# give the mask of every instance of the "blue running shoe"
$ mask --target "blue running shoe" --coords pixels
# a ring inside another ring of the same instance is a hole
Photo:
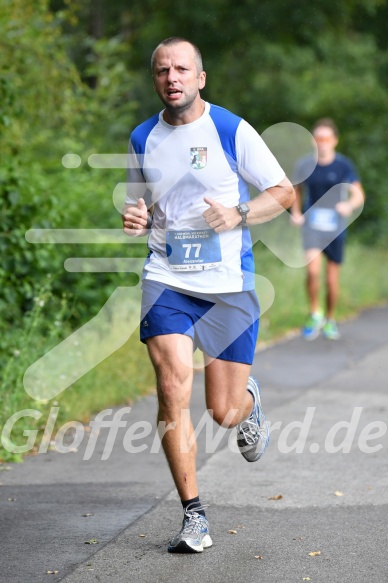
[[[269,427],[261,407],[260,392],[258,384],[253,377],[249,377],[247,389],[252,395],[254,400],[254,405],[250,416],[237,426],[237,443],[240,451],[244,458],[249,462],[253,462],[260,459],[268,446],[270,435]]]
[[[209,525],[208,521],[205,517],[194,510],[191,511],[186,509],[181,529],[177,535],[171,540],[168,546],[168,552],[185,553],[195,553],[202,552],[206,548],[212,546],[212,540],[209,533]]]
[[[308,340],[312,340],[316,339],[319,335],[321,330],[325,323],[325,320],[321,312],[317,312],[310,315],[305,325],[302,330],[302,335],[304,339]]]

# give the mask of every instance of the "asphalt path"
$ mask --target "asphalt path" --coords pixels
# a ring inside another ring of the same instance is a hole
[[[201,496],[209,505],[208,513],[214,545],[200,555],[173,555],[166,553],[166,542],[180,527],[182,513],[155,429],[156,397],[151,394],[130,407],[108,411],[103,419],[113,426],[81,432],[82,440],[74,451],[63,454],[51,449],[46,453],[27,457],[24,463],[0,465],[0,581],[6,583],[39,583],[45,581],[124,583],[200,582],[289,583],[308,581],[315,583],[388,583],[388,386],[388,307],[365,310],[356,318],[340,325],[341,340],[332,342],[321,337],[310,343],[297,336],[257,352],[252,373],[261,381],[263,405],[272,427],[270,447],[261,461],[250,465],[236,452],[234,432],[218,430],[204,411],[202,372],[196,375],[192,403],[193,421],[198,430],[198,477]],[[62,442],[70,451],[74,437],[69,431]]]

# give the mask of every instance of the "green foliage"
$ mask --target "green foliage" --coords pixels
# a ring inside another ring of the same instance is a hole
[[[85,70],[88,77],[96,79],[96,84],[93,97],[90,102],[95,119],[99,118],[102,122],[98,129],[98,133],[101,137],[101,147],[103,152],[107,147],[115,152],[125,153],[131,126],[133,122],[134,115],[138,108],[138,104],[134,98],[134,87],[138,76],[129,70],[127,55],[130,51],[130,47],[121,35],[113,38],[96,40],[91,43],[91,52],[89,58],[89,63]],[[93,125],[93,132],[96,132],[97,128]]]
[[[47,9],[47,1],[1,0],[0,21],[0,85],[2,93],[0,119],[6,129],[2,136],[1,153],[23,156],[24,152],[28,152],[39,143],[47,139],[47,132],[51,130],[71,126],[73,116],[78,107],[79,102],[77,92],[80,88],[77,71],[66,55],[61,37],[60,29]]]
[[[112,203],[112,192],[118,180],[125,182],[125,172],[92,170],[86,164],[80,169],[69,170],[61,165],[61,157],[68,152],[79,154],[85,163],[90,153],[109,151],[126,152],[129,128],[136,105],[129,92],[134,81],[122,57],[127,49],[118,39],[95,41],[89,38],[95,60],[90,60],[86,74],[98,76],[98,83],[93,91],[82,83],[79,73],[67,54],[68,38],[60,30],[69,15],[58,13],[54,16],[49,10],[47,1],[0,0],[0,122],[2,133],[0,152],[2,163],[0,178],[1,215],[3,231],[0,237],[0,308],[5,316],[0,326],[3,332],[11,320],[18,322],[33,305],[33,299],[41,288],[50,289],[60,298],[64,290],[74,298],[73,320],[85,319],[107,300],[107,295],[123,278],[102,274],[94,276],[67,274],[62,266],[67,254],[74,255],[74,249],[52,245],[32,245],[25,240],[25,232],[32,228],[120,228],[120,218]],[[91,250],[99,257],[115,251],[100,245]],[[75,253],[90,254],[90,249],[79,247]]]
[[[4,325],[19,319],[23,313],[31,309],[36,290],[43,287],[49,289],[51,285],[50,277],[59,268],[56,254],[49,248],[35,248],[26,241],[25,234],[28,229],[34,226],[38,218],[40,227],[51,227],[59,224],[60,214],[57,201],[54,196],[44,196],[46,189],[44,177],[38,164],[31,164],[28,169],[15,157],[14,161],[0,170],[1,209],[0,213],[2,228],[0,235],[0,309],[4,316],[0,324],[0,331],[4,332]]]
[[[15,323],[8,327],[6,338],[2,337],[1,342],[1,358],[2,376],[0,387],[0,426],[2,430],[6,421],[15,413],[24,409],[34,409],[40,411],[42,415],[48,412],[50,406],[49,402],[36,401],[29,397],[23,388],[23,377],[26,369],[38,359],[44,353],[56,345],[69,331],[67,320],[69,312],[68,299],[64,296],[60,299],[46,289],[40,289],[34,300],[33,305],[20,324]],[[13,452],[10,446],[3,442],[3,447],[0,446],[0,460],[13,461],[21,461],[21,455]],[[13,436],[15,445],[21,445],[25,440],[22,427],[17,427]],[[47,313],[53,312],[55,306],[55,319],[47,318]],[[39,422],[35,422],[36,429],[41,429]]]
[[[61,218],[61,211],[55,191],[49,192],[45,169],[47,165],[45,157],[38,155],[44,148],[48,158],[53,149],[47,145],[54,140],[59,127],[70,128],[77,101],[75,88],[77,84],[77,73],[62,47],[60,32],[47,8],[46,1],[29,2],[1,0],[0,21],[0,125],[2,125],[0,187],[2,232],[0,238],[0,308],[4,314],[1,325],[1,330],[4,344],[4,327],[11,321],[18,323],[23,314],[30,309],[37,290],[43,287],[51,288],[47,275],[57,272],[58,264],[54,253],[47,249],[35,249],[25,241],[25,232],[30,228],[38,225],[44,228],[57,226]]]

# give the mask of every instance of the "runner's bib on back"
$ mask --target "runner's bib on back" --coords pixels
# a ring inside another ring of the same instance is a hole
[[[169,230],[166,231],[166,251],[170,269],[176,271],[197,271],[211,269],[218,266],[222,262],[222,258],[219,234],[210,229],[181,231]]]

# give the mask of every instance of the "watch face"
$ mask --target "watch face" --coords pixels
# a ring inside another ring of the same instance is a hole
[[[249,204],[242,202],[244,203],[240,203],[239,207],[241,208],[239,210],[244,213],[246,213],[250,211],[250,209],[248,205]]]

